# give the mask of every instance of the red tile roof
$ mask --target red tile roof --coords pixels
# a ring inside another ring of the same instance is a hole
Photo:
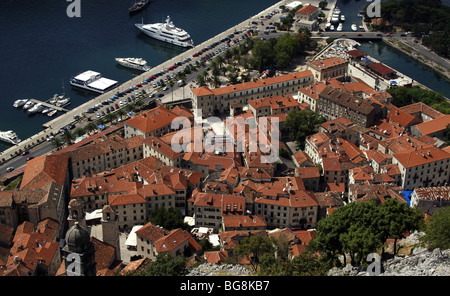
[[[174,119],[178,117],[177,115],[169,110],[161,105],[153,109],[146,111],[139,115],[127,120],[124,124],[132,126],[142,131],[145,134],[147,134],[157,130],[163,127],[170,125]]]
[[[219,88],[211,89],[205,87],[195,88],[191,89],[195,96],[197,97],[209,95],[216,95],[214,96],[222,95],[239,91],[243,91],[249,89],[275,84],[306,77],[311,76],[312,78],[312,72],[308,70],[306,71],[291,73],[285,75],[272,77],[271,78],[261,79],[255,82],[253,81]]]
[[[422,135],[427,135],[435,133],[440,131],[445,130],[450,123],[450,114],[448,115],[442,116],[416,125],[417,129],[419,130]]]
[[[315,11],[319,8],[318,7],[311,5],[308,4],[299,9],[296,13],[306,15],[310,15]]]
[[[421,165],[438,161],[445,160],[450,158],[450,154],[439,148],[433,146],[427,148],[427,147],[408,152],[398,153],[394,154],[394,158],[396,158],[404,167],[409,168]]]
[[[61,155],[49,155],[37,157],[27,162],[25,171],[22,180],[21,184],[20,189],[42,189],[46,185],[52,182],[59,184],[64,186],[68,167],[68,160],[67,156]]]

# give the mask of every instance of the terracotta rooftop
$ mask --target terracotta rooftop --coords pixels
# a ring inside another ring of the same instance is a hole
[[[27,162],[25,171],[21,182],[20,189],[40,189],[49,183],[54,182],[60,185],[64,185],[65,184],[67,169],[68,171],[68,160],[67,156],[61,155],[49,155],[37,157]]]
[[[345,60],[340,58],[335,57],[329,58],[312,61],[307,64],[317,69],[321,69],[320,70],[329,68],[340,65],[349,63]]]
[[[144,112],[124,122],[126,124],[134,127],[146,134],[153,132],[165,126],[171,125],[174,119],[178,117],[178,115],[172,112],[162,105],[152,109]]]
[[[307,77],[309,76],[312,77],[312,72],[308,70],[306,71],[291,73],[285,75],[272,77],[271,78],[261,79],[255,82],[253,81],[219,88],[211,89],[205,87],[195,88],[191,89],[195,96],[198,97],[209,95],[215,95],[213,96],[223,95],[235,92],[256,88],[289,81]]]
[[[418,124],[416,126],[422,135],[427,135],[435,133],[440,131],[445,130],[450,123],[450,114],[448,115],[443,116]]]
[[[409,168],[437,161],[446,160],[450,158],[450,154],[436,147],[432,146],[433,147],[426,147],[412,151],[408,152],[398,153],[394,154],[394,158],[396,158],[404,167]]]
[[[301,8],[296,12],[297,14],[310,15],[315,11],[319,8],[318,7],[311,5],[307,4]]]

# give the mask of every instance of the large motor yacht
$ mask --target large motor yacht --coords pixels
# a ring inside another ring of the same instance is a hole
[[[165,23],[143,24],[135,24],[138,29],[145,34],[153,38],[166,42],[180,46],[185,47],[193,47],[193,42],[189,34],[185,30],[176,27],[168,16]]]

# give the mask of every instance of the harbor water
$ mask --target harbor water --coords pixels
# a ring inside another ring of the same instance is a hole
[[[274,0],[220,0],[216,1],[204,0],[153,0],[143,12],[129,17],[128,9],[135,0],[99,0],[95,1],[81,0],[81,18],[69,18],[65,12],[70,2],[63,0],[42,1],[28,0],[20,1],[2,0],[0,7],[0,53],[2,60],[0,75],[1,86],[0,131],[14,130],[20,139],[24,139],[42,130],[42,125],[51,119],[41,114],[29,115],[22,109],[16,109],[12,106],[14,101],[21,98],[32,98],[44,101],[48,100],[55,94],[60,94],[64,91],[71,99],[70,109],[83,103],[97,95],[90,93],[82,93],[71,88],[69,84],[70,78],[89,69],[99,72],[104,76],[122,83],[141,73],[122,67],[115,62],[115,57],[140,57],[146,59],[150,66],[155,66],[177,55],[185,50],[150,38],[139,32],[134,23],[147,23],[164,22],[169,14],[175,25],[189,32],[195,44],[199,44],[278,2]],[[437,78],[433,72],[417,63],[403,62],[409,66],[406,71],[401,68],[402,63],[394,64],[404,58],[402,54],[385,48],[370,50],[376,46],[363,44],[361,49],[381,61],[415,79],[435,90],[449,94],[449,84]],[[347,17],[347,24],[351,24],[357,13],[366,2],[362,0],[338,0],[338,6]],[[0,151],[9,147],[0,143]],[[384,60],[384,56],[390,57],[390,61]]]

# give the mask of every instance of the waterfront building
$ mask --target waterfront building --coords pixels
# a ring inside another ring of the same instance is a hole
[[[330,57],[332,58],[328,58],[311,61],[307,63],[308,68],[311,72],[313,76],[316,81],[323,81],[335,77],[346,75],[348,71],[348,66],[349,62],[343,59],[335,57]]]
[[[236,109],[235,113],[238,114],[247,103],[251,100],[275,96],[280,96],[286,94],[296,94],[298,90],[314,82],[314,79],[311,71],[302,71],[258,80],[234,85],[230,85],[225,87],[212,89],[206,86],[190,89],[193,109],[201,109],[203,118],[226,112],[233,106],[243,106]]]
[[[318,20],[317,18],[321,10],[320,8],[309,4],[306,4],[295,13],[295,20],[296,18],[295,26],[298,28],[306,28],[310,30],[311,31],[315,30],[318,26]]]
[[[172,124],[178,116],[178,115],[172,112],[164,106],[160,105],[160,106],[144,112],[124,122],[124,136],[126,139],[131,138],[138,136],[145,138],[152,136],[159,137],[167,133],[174,131],[171,127]],[[183,121],[179,117],[178,120]]]

